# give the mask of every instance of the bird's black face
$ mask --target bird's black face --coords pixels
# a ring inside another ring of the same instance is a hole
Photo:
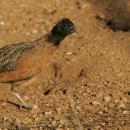
[[[60,20],[54,28],[55,28],[55,33],[57,33],[59,35],[65,36],[70,35],[70,34],[75,32],[76,30],[76,26],[67,18],[62,18],[64,19]]]
[[[72,33],[76,32],[76,27],[68,18],[64,18],[60,20],[53,28],[49,34],[47,34],[47,41],[54,44],[54,45],[58,46],[60,43],[66,36],[71,34]]]

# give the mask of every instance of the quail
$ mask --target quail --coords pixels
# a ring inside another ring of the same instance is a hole
[[[20,107],[29,108],[33,107],[32,106],[25,102],[20,96],[14,89],[16,86],[20,86],[21,84],[39,73],[44,69],[45,69],[50,62],[52,57],[58,48],[62,40],[67,36],[75,32],[76,31],[76,27],[73,23],[72,21],[71,21],[67,18],[62,18],[52,29],[50,32],[38,39],[30,42],[25,42],[13,44],[8,45],[2,48],[0,48],[0,82],[5,83],[12,83],[11,90],[13,94],[20,102]]]

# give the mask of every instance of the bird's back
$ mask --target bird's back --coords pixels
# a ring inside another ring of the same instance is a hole
[[[57,48],[58,47],[48,43],[45,39],[44,37],[33,42],[29,42],[16,44],[12,44],[7,46],[0,49],[0,81],[2,82],[17,81],[31,77],[39,73],[41,70],[46,68],[46,67],[49,63],[53,54],[54,54]]]

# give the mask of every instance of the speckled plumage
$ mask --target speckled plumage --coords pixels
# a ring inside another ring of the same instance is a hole
[[[36,46],[31,42],[28,42],[26,43],[12,44],[4,47],[0,49],[0,73],[2,72],[11,71],[15,69],[15,67],[14,62],[15,62],[20,58],[22,57],[22,54],[30,50]]]

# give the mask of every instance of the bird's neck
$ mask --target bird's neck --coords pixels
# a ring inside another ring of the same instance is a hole
[[[61,41],[67,36],[65,36],[61,35],[50,32],[51,33],[49,33],[44,37],[46,37],[46,41],[48,41],[50,43],[54,44],[55,46],[59,46]]]

